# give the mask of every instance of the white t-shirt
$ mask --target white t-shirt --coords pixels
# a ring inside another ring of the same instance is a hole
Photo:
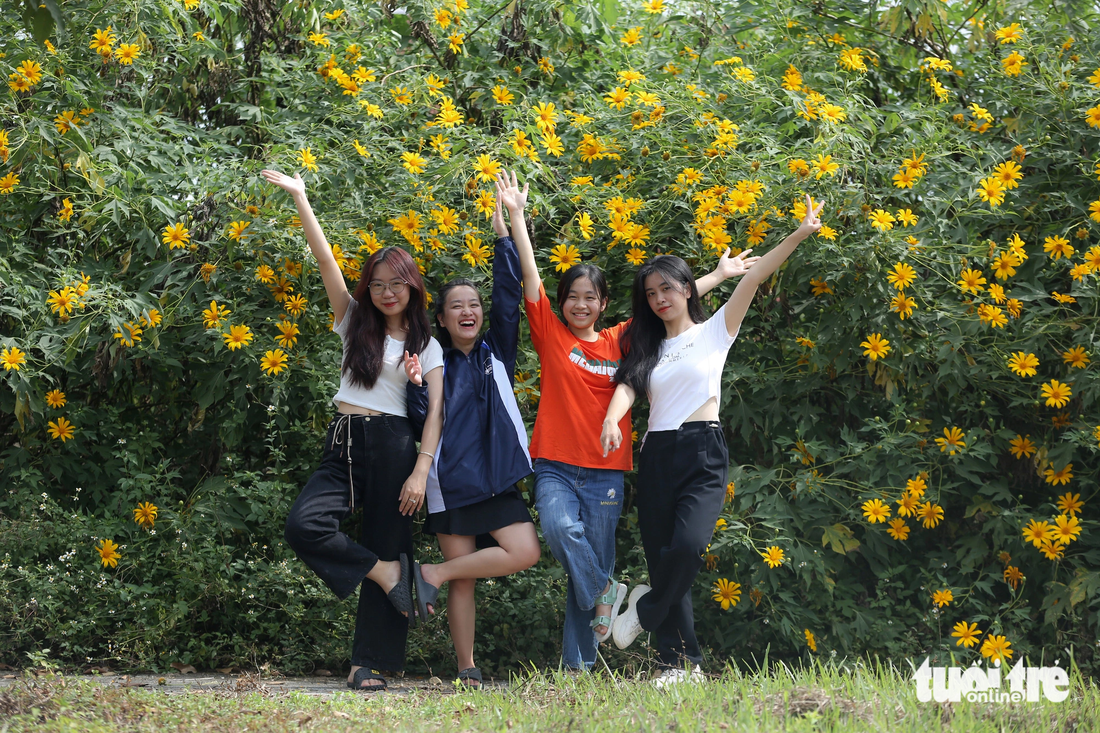
[[[696,324],[676,337],[662,340],[658,363],[651,374],[647,391],[650,403],[649,431],[676,430],[691,415],[712,397],[720,404],[720,381],[727,354],[737,335],[730,336],[725,323],[725,304],[704,323]]]
[[[406,386],[408,379],[403,366],[405,340],[395,340],[387,334],[385,341],[382,369],[372,389],[366,389],[361,385],[352,383],[348,372],[342,370],[339,389],[332,402],[337,405],[342,402],[368,409],[403,417],[407,417]],[[430,337],[429,342],[420,355],[422,373],[426,375],[432,369],[443,365],[443,349],[434,337]],[[334,323],[332,330],[340,335],[343,346],[343,357],[346,358],[348,348],[346,334],[352,310],[358,307],[357,301],[352,297],[341,323]]]

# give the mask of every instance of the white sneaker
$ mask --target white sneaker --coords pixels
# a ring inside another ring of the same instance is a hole
[[[684,682],[697,682],[701,681],[705,678],[700,667],[697,664],[689,674],[684,668],[671,668],[663,670],[661,674],[652,680],[655,687],[661,689],[675,685]]]
[[[637,637],[644,630],[640,624],[636,606],[639,599],[652,589],[648,586],[640,583],[629,593],[627,610],[621,612],[612,625],[612,635],[615,645],[620,649],[626,649]]]

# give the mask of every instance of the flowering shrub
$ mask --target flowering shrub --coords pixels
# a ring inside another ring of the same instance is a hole
[[[529,212],[548,292],[559,274],[582,260],[601,265],[611,284],[610,322],[626,317],[634,269],[656,253],[677,253],[702,274],[726,248],[767,250],[798,223],[806,195],[826,202],[822,226],[762,288],[726,366],[721,413],[733,459],[727,501],[695,595],[701,636],[715,659],[836,653],[938,654],[1009,659],[1070,648],[1079,663],[1095,665],[1100,585],[1095,513],[1100,457],[1096,340],[1100,243],[1100,51],[1092,16],[982,10],[972,18],[938,3],[909,10],[708,3],[410,3],[219,3],[66,3],[64,34],[37,39],[8,14],[0,61],[9,76],[0,132],[0,427],[12,438],[0,456],[0,659],[45,646],[67,661],[106,660],[141,666],[275,663],[287,670],[346,659],[350,604],[338,604],[280,541],[286,510],[317,461],[337,382],[339,346],[322,286],[287,198],[259,178],[260,168],[298,169],[351,289],[367,256],[386,244],[409,248],[434,289],[455,274],[487,284],[492,248],[493,175],[506,166],[532,185]],[[561,568],[548,558],[524,576],[483,584],[479,649],[491,667],[555,660],[563,592]],[[538,361],[525,339],[515,388],[529,424],[538,409]],[[618,554],[623,573],[639,580],[644,572],[629,491]],[[417,630],[412,662],[427,667],[451,659],[444,627]],[[728,282],[706,301],[713,309],[735,284]]]

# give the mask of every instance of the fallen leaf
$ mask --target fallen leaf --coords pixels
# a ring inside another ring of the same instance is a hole
[[[432,676],[428,681],[428,685],[443,685],[442,680],[436,676]]]
[[[334,711],[332,714],[336,717],[344,719],[349,719],[351,718],[350,714],[344,712],[338,711]]]
[[[219,673],[228,675],[233,673],[235,667],[224,667],[222,668],[216,668],[216,671]]]
[[[180,662],[173,662],[170,666],[176,669],[182,674],[195,674],[198,672],[194,666]]]
[[[332,672],[326,669],[317,669],[314,673],[315,676],[319,676],[328,677],[332,676]]]

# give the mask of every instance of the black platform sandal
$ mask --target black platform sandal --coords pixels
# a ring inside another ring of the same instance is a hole
[[[398,560],[400,567],[400,578],[397,584],[388,592],[387,596],[393,606],[400,612],[408,616],[412,622],[413,599],[410,575],[408,571],[408,559],[405,553],[401,553]]]
[[[386,690],[387,684],[384,676],[377,670],[365,667],[361,667],[354,673],[352,681],[347,682],[347,686],[351,689],[359,691],[372,693]],[[382,684],[376,685],[362,686],[362,683],[367,680],[380,680]]]
[[[458,671],[458,678],[457,683],[460,685],[472,690],[480,689],[483,682],[481,672],[477,667],[472,667],[467,669]],[[472,681],[476,681],[478,684],[472,684]]]
[[[439,588],[426,582],[423,578],[419,563],[413,562],[413,574],[416,586],[416,600],[418,609],[422,622],[426,622],[429,614],[427,607],[429,603],[433,606],[433,612],[438,600]]]

